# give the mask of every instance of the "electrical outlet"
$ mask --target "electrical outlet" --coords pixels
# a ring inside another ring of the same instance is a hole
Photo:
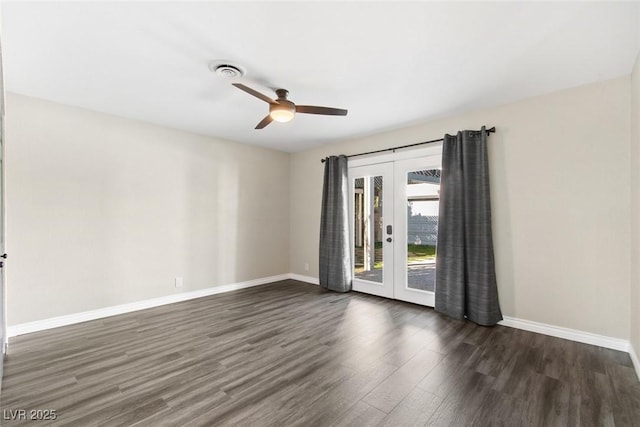
[[[183,285],[183,278],[181,277],[176,277],[175,280],[174,285],[175,283],[175,288],[181,288]]]
[[[304,270],[308,272],[309,270],[309,264],[310,263],[306,262],[304,264]]]

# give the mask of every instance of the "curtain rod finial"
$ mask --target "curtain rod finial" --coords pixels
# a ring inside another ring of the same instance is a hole
[[[495,133],[496,131],[496,130],[495,126],[491,128],[486,130],[487,134],[491,133]]]

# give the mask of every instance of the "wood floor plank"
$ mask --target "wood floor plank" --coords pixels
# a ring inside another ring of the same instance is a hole
[[[358,293],[338,294],[310,285],[290,280],[11,338],[0,401],[4,426],[36,425],[28,420],[5,419],[18,410],[56,409],[57,419],[39,425],[82,426],[316,426],[344,425],[399,426],[425,425],[496,426],[640,426],[640,386],[628,354],[500,326],[488,328],[442,316],[428,308]]]
[[[443,399],[431,393],[425,391],[416,387],[379,423],[379,427],[387,427],[404,426],[413,427],[424,426],[430,419],[441,404]]]
[[[411,359],[368,394],[363,400],[370,405],[379,409],[387,414],[393,410],[434,367],[438,364],[442,357],[439,353],[434,352],[426,348]]]
[[[457,382],[457,386],[448,394],[429,420],[426,425],[433,426],[465,426],[473,424],[482,410],[486,406],[489,399],[493,378],[477,372],[470,372]]]
[[[397,369],[394,365],[384,364],[364,369],[354,369],[345,367],[348,373],[337,382],[327,387],[319,387],[315,381],[303,388],[308,391],[313,398],[301,393],[296,399],[296,408],[285,420],[287,425],[290,423],[302,425],[313,425],[322,426],[329,425],[337,420],[339,416],[349,410],[367,394]]]
[[[373,427],[379,424],[381,420],[385,417],[385,413],[369,405],[362,401],[359,401],[336,421],[331,425],[337,427],[357,426],[366,427]]]

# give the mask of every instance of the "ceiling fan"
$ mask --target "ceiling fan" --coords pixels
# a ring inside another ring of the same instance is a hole
[[[297,105],[287,99],[288,91],[284,89],[276,89],[277,100],[275,100],[251,88],[239,83],[231,83],[236,87],[268,103],[269,105],[269,114],[256,125],[255,129],[262,129],[268,125],[274,120],[280,122],[287,122],[293,119],[295,113],[299,113],[325,115],[346,116],[348,111],[344,109],[317,106]]]

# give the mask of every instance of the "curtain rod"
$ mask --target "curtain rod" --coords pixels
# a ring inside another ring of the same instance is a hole
[[[431,143],[440,142],[444,140],[444,138],[439,138],[441,139],[436,139],[417,143],[400,146],[378,150],[361,153],[345,156],[348,158],[378,153],[397,150]],[[491,133],[495,133],[497,128],[493,127],[485,130],[488,136]],[[320,159],[323,164],[327,158]]]

